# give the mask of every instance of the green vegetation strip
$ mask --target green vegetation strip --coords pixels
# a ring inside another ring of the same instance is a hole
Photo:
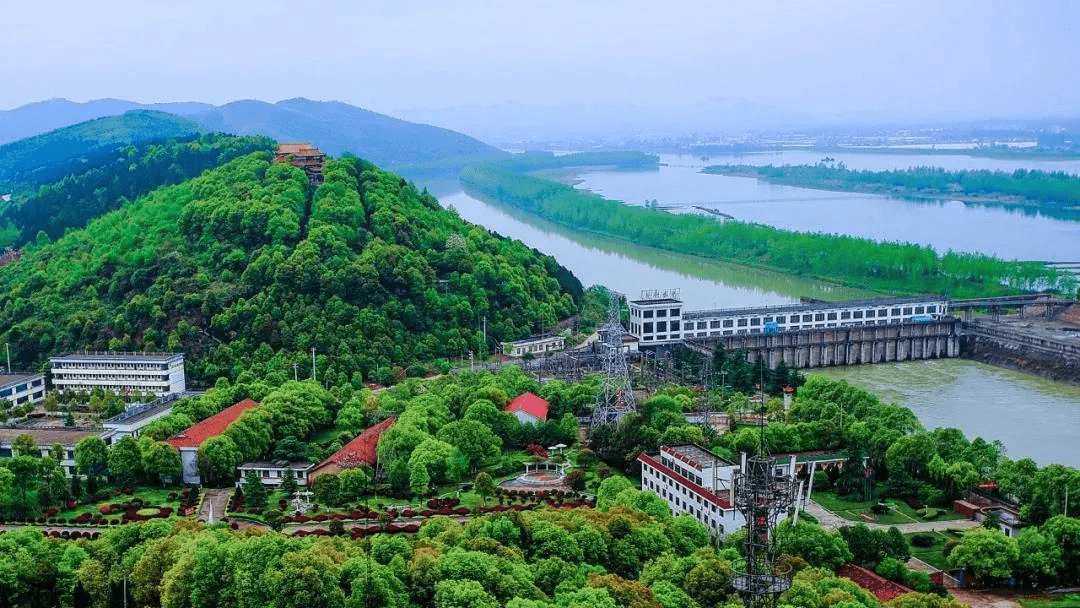
[[[841,235],[786,231],[758,224],[730,221],[721,223],[710,217],[671,214],[656,210],[632,206],[523,173],[528,170],[552,168],[552,161],[529,163],[527,158],[516,158],[509,162],[481,164],[466,168],[460,175],[461,183],[470,193],[526,211],[559,224],[653,247],[773,269],[794,274],[819,277],[857,287],[892,293],[945,293],[956,297],[1013,293],[1038,286],[1072,287],[1071,280],[1035,262],[1010,262],[984,255],[950,252],[940,255],[931,247],[912,244],[883,242]],[[565,166],[584,164],[588,159],[576,159],[574,155],[556,157]]]

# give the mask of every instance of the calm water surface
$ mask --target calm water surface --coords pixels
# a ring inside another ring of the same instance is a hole
[[[734,177],[699,173],[701,167],[708,164],[793,164],[819,162],[820,153],[786,152],[777,154],[712,157],[707,161],[687,156],[662,156],[663,165],[656,171],[584,171],[577,187],[635,205],[643,205],[647,199],[678,212],[698,212],[695,207],[713,209],[740,219],[790,230],[846,234],[884,241],[911,242],[934,246],[940,253],[949,250],[986,253],[1009,259],[1060,261],[1080,260],[1080,222],[1046,216],[1027,208],[1008,208],[955,201],[923,201],[864,194],[834,192],[768,184],[753,178]],[[930,155],[851,154],[849,167],[882,169],[904,167],[909,160],[928,165],[938,162],[951,168],[976,161],[984,168],[998,168],[1003,165],[1025,162],[960,156]],[[1080,161],[1029,161],[1029,169],[1054,164],[1080,171]]]
[[[1011,459],[1030,457],[1042,465],[1057,463],[1080,467],[1080,447],[1076,444],[1080,433],[1080,387],[1058,383],[1028,374],[966,360],[931,360],[914,362],[829,368],[813,371],[830,377],[844,379],[879,396],[883,400],[899,403],[912,409],[927,428],[952,427],[961,429],[969,439],[980,436],[989,441],[999,438],[1005,445]]]

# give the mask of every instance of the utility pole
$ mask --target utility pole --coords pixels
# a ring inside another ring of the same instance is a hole
[[[7,371],[10,375],[12,372],[10,356],[10,343],[5,343],[6,350],[7,356]]]
[[[315,356],[316,350],[313,346],[311,350],[312,356],[312,379],[316,381],[316,354]]]
[[[483,351],[481,356],[487,354],[487,344],[486,321],[486,314],[483,318]]]
[[[294,362],[292,366],[294,371],[294,381],[298,381],[298,364]]]

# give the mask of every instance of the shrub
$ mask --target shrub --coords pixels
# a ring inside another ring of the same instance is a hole
[[[916,547],[925,548],[933,546],[934,540],[932,536],[928,534],[916,534],[911,537],[911,544]]]
[[[954,539],[946,542],[942,549],[943,555],[947,558],[960,543],[960,540]]]
[[[889,513],[891,509],[889,505],[885,503],[876,503],[869,508],[875,514],[879,515],[883,515]]]
[[[937,518],[943,511],[940,509],[930,507],[926,507],[917,511],[917,514],[923,519],[928,520],[932,520]]]
[[[112,509],[111,505],[103,505],[99,508],[99,512],[103,515],[107,515],[111,513]]]

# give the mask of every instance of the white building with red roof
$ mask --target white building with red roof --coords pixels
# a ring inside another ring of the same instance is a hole
[[[504,412],[511,413],[521,422],[525,424],[537,424],[547,421],[550,406],[547,401],[531,392],[527,392],[520,395],[514,399],[504,408]]]
[[[640,454],[637,459],[641,466],[641,482],[642,490],[653,492],[665,500],[674,515],[689,514],[702,523],[715,534],[728,534],[745,525],[745,520],[732,504],[731,487],[732,478],[739,466],[696,444],[663,445],[657,455]]]
[[[183,466],[183,482],[189,484],[200,484],[201,480],[198,468],[197,456],[199,447],[207,440],[223,433],[230,424],[241,416],[245,411],[258,407],[260,404],[249,399],[245,399],[167,439],[167,443],[177,449],[181,454]]]

